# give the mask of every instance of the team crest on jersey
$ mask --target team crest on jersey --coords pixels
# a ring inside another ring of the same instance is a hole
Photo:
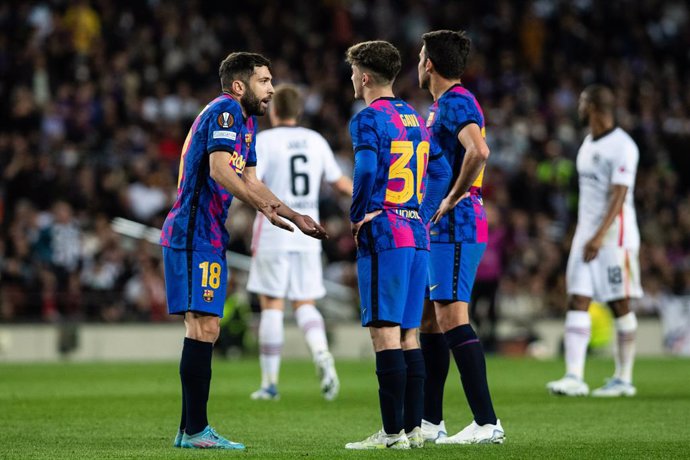
[[[247,146],[248,150],[249,149],[252,141],[252,133],[249,133],[245,134],[245,142]]]
[[[234,117],[228,112],[223,112],[217,117],[217,121],[218,125],[222,128],[229,128],[233,126],[234,122]]]
[[[595,152],[592,159],[593,163],[599,163],[600,159],[600,154],[597,152]]]
[[[426,122],[426,127],[431,127],[431,126],[433,123],[435,115],[435,112],[430,112]]]
[[[205,302],[212,302],[214,298],[214,291],[210,289],[205,289],[202,296]]]

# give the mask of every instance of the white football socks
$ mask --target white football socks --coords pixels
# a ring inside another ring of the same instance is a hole
[[[304,335],[306,341],[313,357],[316,358],[318,354],[324,351],[328,351],[328,345],[325,331],[325,327],[323,317],[314,305],[305,304],[295,310],[295,315],[297,323]]]
[[[615,322],[617,333],[617,339],[615,343],[614,353],[615,361],[615,372],[614,377],[618,378],[627,383],[632,383],[632,373],[634,361],[635,349],[635,338],[638,323],[634,312],[630,312],[616,319]]]
[[[587,311],[568,311],[566,315],[564,344],[565,348],[566,373],[573,375],[580,379],[583,379],[585,362],[587,349],[591,334],[591,319]]]
[[[277,384],[278,380],[282,348],[284,341],[283,318],[284,315],[282,310],[270,309],[262,310],[259,328],[260,363],[262,374],[262,380],[261,387],[265,388],[272,384]]]

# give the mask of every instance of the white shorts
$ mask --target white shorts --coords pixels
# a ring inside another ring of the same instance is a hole
[[[631,250],[620,247],[602,247],[596,258],[588,263],[584,262],[583,253],[585,248],[581,245],[574,245],[571,250],[567,264],[566,277],[567,294],[572,295],[578,295],[591,298],[600,302],[607,302],[627,298],[639,298],[643,295],[640,279],[639,259],[637,250]]]
[[[247,287],[248,291],[277,298],[285,298],[289,300],[309,300],[323,298],[326,293],[323,283],[321,253],[316,251],[302,252],[287,252],[267,251],[255,253],[252,258]]]

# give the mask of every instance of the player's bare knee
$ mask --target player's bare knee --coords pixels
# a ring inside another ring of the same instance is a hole
[[[468,303],[459,301],[445,304],[437,303],[436,312],[436,318],[441,331],[446,332],[459,326],[469,324],[469,320]]]
[[[568,309],[571,311],[588,311],[589,306],[591,299],[587,297],[574,295],[570,297],[569,302]]]
[[[629,304],[628,299],[624,298],[609,302],[609,305],[611,308],[615,317],[618,318],[624,316],[631,312]]]
[[[437,320],[433,304],[430,304],[430,308],[425,304],[420,327],[420,332],[425,333],[441,333],[442,331],[437,321]]]
[[[417,334],[418,330],[417,327],[412,329],[406,329],[402,330],[401,335],[401,344],[403,350],[410,350],[420,348]]]

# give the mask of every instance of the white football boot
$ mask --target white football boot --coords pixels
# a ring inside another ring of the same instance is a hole
[[[332,355],[329,351],[324,351],[319,353],[315,360],[315,363],[320,380],[321,393],[326,400],[331,401],[335,399],[339,392],[340,384],[334,364],[334,360]]]
[[[605,385],[592,391],[592,397],[620,397],[622,396],[629,397],[635,396],[637,391],[633,385],[615,377],[607,380]]]
[[[418,426],[411,431],[406,433],[408,439],[410,444],[410,448],[423,448],[425,440],[423,434],[422,429]]]
[[[382,428],[381,430],[362,441],[349,443],[344,447],[347,449],[361,450],[382,449],[410,449],[410,443],[403,428],[398,434],[386,434]]]
[[[438,439],[435,444],[502,444],[505,439],[505,434],[499,419],[495,424],[491,424],[479,425],[474,421],[457,434],[447,437]]]
[[[421,430],[425,441],[435,443],[439,439],[447,437],[447,431],[443,420],[437,425],[422,419]]]
[[[584,381],[571,374],[567,374],[562,378],[555,381],[548,382],[546,386],[550,393],[557,395],[572,396],[587,396],[589,393],[589,387]]]

